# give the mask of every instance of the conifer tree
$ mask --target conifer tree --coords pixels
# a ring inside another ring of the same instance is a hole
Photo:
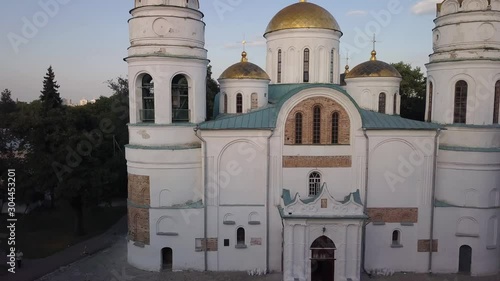
[[[52,66],[50,66],[47,71],[46,75],[43,82],[43,89],[41,92],[40,100],[42,101],[44,112],[46,113],[52,109],[61,108],[62,106],[62,100],[58,91],[59,87],[60,87],[55,80],[55,75]]]

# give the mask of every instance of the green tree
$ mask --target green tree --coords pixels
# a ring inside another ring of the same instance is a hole
[[[126,197],[127,187],[127,169],[124,152],[125,146],[128,142],[128,130],[127,125],[129,121],[128,110],[128,99],[125,95],[128,91],[128,81],[119,77],[118,82],[108,81],[108,86],[113,90],[113,94],[110,98],[104,97],[99,98],[95,103],[80,107],[68,108],[66,122],[69,129],[65,149],[58,151],[57,159],[66,159],[66,162],[59,162],[55,164],[59,181],[56,191],[57,197],[67,201],[73,209],[75,214],[75,233],[82,236],[85,232],[83,213],[84,208],[92,206],[102,202],[110,202],[112,198],[122,195]],[[68,164],[68,157],[74,160]]]
[[[9,89],[5,89],[1,94],[0,103],[0,113],[3,114],[8,114],[13,112],[16,111],[16,105],[15,101],[12,100],[11,96],[11,92]]]
[[[44,82],[41,99],[28,104],[20,104],[15,120],[9,131],[13,133],[26,154],[20,170],[23,171],[21,195],[50,191],[54,202],[57,198],[58,206],[68,203],[75,215],[74,225],[75,235],[81,235],[85,233],[83,222],[84,208],[93,206],[104,201],[109,201],[119,195],[127,196],[127,168],[124,154],[125,146],[128,142],[128,130],[127,125],[129,121],[128,96],[128,79],[118,78],[117,82],[108,81],[108,86],[114,91],[111,97],[100,97],[95,104],[79,107],[66,107],[62,105],[53,71],[50,67]],[[0,135],[0,151],[8,151],[3,144],[12,138],[6,133]],[[0,167],[10,166],[0,162]]]
[[[420,67],[413,68],[411,65],[403,62],[392,64],[400,73],[403,79],[401,85],[400,91],[401,97],[401,117],[415,120],[424,121],[425,115],[426,91],[426,78]]]
[[[207,69],[206,93],[207,113],[207,120],[211,120],[213,119],[213,115],[214,107],[215,97],[220,90],[220,88],[218,84],[212,77],[212,67],[210,64]]]
[[[118,77],[115,83],[114,79],[108,80],[106,83],[113,93],[113,96],[123,97],[128,98],[129,94],[128,79],[120,77]]]
[[[62,108],[62,100],[58,91],[59,87],[60,87],[55,80],[55,74],[53,70],[52,66],[50,66],[47,71],[46,75],[43,82],[43,89],[41,92],[40,100],[42,101],[44,108],[45,113],[52,109],[58,108]]]

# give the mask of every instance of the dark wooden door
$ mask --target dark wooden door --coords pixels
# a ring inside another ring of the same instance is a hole
[[[312,260],[311,271],[311,280],[314,281],[334,281],[334,277],[335,273],[334,268],[334,260]]]
[[[460,247],[459,260],[459,272],[463,274],[469,274],[471,273],[472,255],[472,248],[469,246],[465,245]]]

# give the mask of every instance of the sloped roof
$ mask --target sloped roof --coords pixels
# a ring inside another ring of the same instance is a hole
[[[370,130],[436,130],[442,128],[442,126],[438,124],[434,123],[424,122],[408,119],[406,119],[396,115],[389,115],[371,111],[363,109],[359,109],[362,119],[363,124],[363,128]]]
[[[314,88],[328,88],[336,90],[348,97],[358,110],[361,116],[364,128],[368,130],[436,130],[442,127],[438,124],[418,121],[407,119],[394,115],[389,115],[371,111],[360,108],[351,96],[342,88],[338,85],[332,84],[314,84],[281,84],[269,86],[269,103],[267,106],[245,114],[223,114],[217,116],[218,110],[214,112],[215,120],[209,121],[202,123],[197,127],[202,130],[268,130],[276,128],[277,117],[284,103],[296,94],[304,90]],[[215,104],[218,105],[219,95],[216,96]]]

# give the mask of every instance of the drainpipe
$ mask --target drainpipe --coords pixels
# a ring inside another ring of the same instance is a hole
[[[370,144],[369,137],[367,133],[367,129],[363,128],[362,130],[366,140],[366,160],[365,175],[364,198],[364,202],[363,206],[364,210],[364,214],[367,214],[368,196],[368,189],[369,171],[370,149]],[[363,222],[362,241],[362,248],[361,267],[364,272],[371,277],[371,273],[370,275],[365,268],[366,245],[366,228],[367,224]]]
[[[429,261],[428,270],[431,275],[432,273],[433,250],[434,231],[435,209],[435,199],[437,175],[437,168],[439,145],[439,137],[441,133],[441,129],[438,129],[436,133],[435,139],[433,171],[432,194],[431,211],[430,230],[429,253]]]
[[[205,140],[198,134],[199,128],[198,126],[194,129],[196,137],[200,139],[202,141],[203,145],[203,164],[204,168],[203,172],[204,176],[204,211],[204,236],[205,246],[206,247],[208,237],[207,236],[208,229],[207,228],[207,220],[208,216],[207,211],[208,188],[207,159],[207,145],[206,140]],[[205,248],[204,255],[204,270],[208,272],[208,253],[206,249],[207,248]]]
[[[269,217],[270,213],[270,195],[271,183],[270,179],[271,171],[271,158],[270,147],[271,149],[270,141],[274,134],[274,129],[271,129],[271,133],[269,137],[267,139],[267,185],[266,200],[267,204],[266,213],[266,262],[266,269],[268,273],[269,271],[269,255],[270,251],[269,247],[270,227],[270,221]]]

